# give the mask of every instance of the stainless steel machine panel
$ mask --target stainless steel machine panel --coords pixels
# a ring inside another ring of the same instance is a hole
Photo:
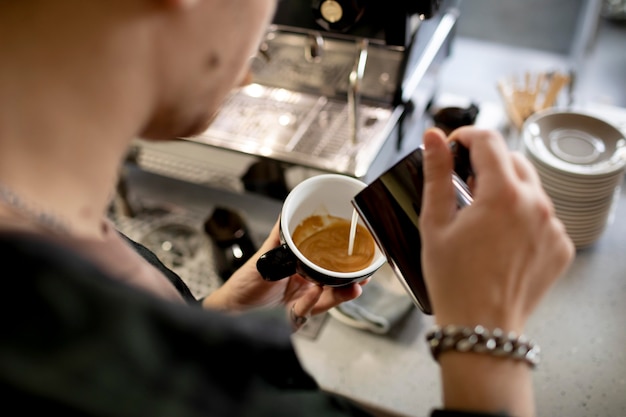
[[[321,96],[252,84],[233,95],[228,99],[208,130],[192,140],[245,153],[268,157],[300,165],[338,172],[359,177],[364,175],[389,134],[388,129],[395,124],[401,112],[397,109],[361,105],[359,111],[358,136],[353,140],[347,103]]]
[[[296,28],[288,28],[273,25],[270,29],[261,48],[261,52],[252,62],[252,70],[256,82],[263,85],[279,87],[295,91],[303,91],[346,100],[350,87],[350,78],[363,48],[366,53],[359,93],[362,97],[376,102],[389,104],[393,102],[404,69],[406,48],[398,46],[389,46],[377,40],[368,39],[365,45],[358,39],[345,38],[335,34],[331,37],[314,31],[303,31]]]

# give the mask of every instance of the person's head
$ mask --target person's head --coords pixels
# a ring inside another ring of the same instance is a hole
[[[0,46],[6,63],[0,63],[0,87],[10,77],[21,86],[29,86],[29,91],[34,93],[36,85],[57,96],[59,108],[67,103],[88,115],[100,111],[101,123],[119,123],[138,136],[154,139],[170,139],[198,134],[203,131],[225,97],[245,76],[250,58],[254,55],[277,6],[275,0],[0,0]]]
[[[260,41],[273,14],[276,0],[159,0],[170,5],[169,13],[165,13],[163,29],[159,37],[161,62],[155,67],[163,74],[163,84],[168,87],[162,89],[163,96],[152,120],[143,133],[147,137],[163,138],[168,139],[173,135],[188,136],[200,133],[206,129],[210,120],[227,94],[245,78],[252,57],[257,52]]]

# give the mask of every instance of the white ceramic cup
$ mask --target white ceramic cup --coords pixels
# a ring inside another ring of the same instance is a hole
[[[284,201],[280,217],[280,233],[281,245],[263,254],[257,262],[257,269],[265,280],[276,281],[297,273],[308,279],[321,285],[336,286],[341,286],[364,280],[369,277],[387,262],[384,255],[375,244],[375,254],[371,263],[365,268],[352,272],[339,272],[330,270],[317,265],[305,257],[300,251],[292,239],[292,235],[297,226],[308,217],[322,212],[329,215],[351,220],[354,212],[354,208],[351,201],[354,196],[366,187],[366,184],[352,177],[338,174],[321,174],[304,180],[293,188]]]

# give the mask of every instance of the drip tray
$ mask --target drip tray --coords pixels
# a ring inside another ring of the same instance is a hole
[[[362,104],[359,108],[357,139],[353,139],[351,119],[347,103],[325,97],[255,84],[251,84],[232,94],[226,101],[208,129],[203,133],[188,140],[253,155],[263,156],[290,163],[358,177],[365,175],[397,122],[401,112],[400,108],[393,109]]]
[[[112,219],[119,231],[154,252],[164,264],[178,274],[188,286],[195,297],[200,298],[209,294],[221,286],[223,282],[216,271],[213,255],[213,249],[210,239],[203,231],[202,227],[204,219],[200,214],[196,214],[191,211],[181,209],[176,211],[145,210],[133,217],[115,216]]]

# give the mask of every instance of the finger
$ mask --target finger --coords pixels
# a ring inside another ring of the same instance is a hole
[[[421,213],[421,220],[426,224],[438,224],[447,223],[452,216],[455,205],[455,199],[453,186],[451,180],[451,175],[453,168],[453,159],[448,147],[444,133],[438,129],[430,129],[425,132],[424,137],[423,165],[424,179],[423,197]]]
[[[294,313],[298,316],[303,317],[308,317],[314,314],[314,310],[324,291],[323,287],[318,285],[313,285],[305,291],[301,297],[297,299],[293,306]]]
[[[329,310],[344,302],[352,300],[359,297],[362,293],[363,289],[362,285],[356,283],[350,285],[339,287],[325,287],[322,295],[313,310],[313,314],[318,314]]]
[[[458,141],[468,148],[470,152],[470,158],[476,182],[475,186],[474,195],[476,198],[480,197],[481,192],[490,192],[493,194],[499,194],[502,182],[511,181],[518,178],[511,159],[510,152],[502,136],[493,131],[480,129],[473,127],[463,127],[454,131],[451,135],[449,139]]]
[[[280,225],[280,219],[275,222],[275,223],[270,232],[260,247],[257,252],[259,255],[264,253],[277,246],[280,245],[280,235],[279,231]]]
[[[539,184],[542,182],[535,168],[529,160],[522,154],[518,152],[512,152],[511,157],[515,171],[520,179],[524,181]]]
[[[355,283],[351,285],[333,288],[329,292],[329,294],[336,304],[354,299],[359,297],[362,293],[364,284],[359,283]]]
[[[272,229],[269,234],[257,250],[254,255],[249,258],[245,263],[243,268],[257,270],[256,264],[258,260],[262,255],[281,244],[280,240],[279,227],[279,220],[274,225]],[[268,282],[269,285],[273,283]],[[260,280],[262,278],[259,276]]]

